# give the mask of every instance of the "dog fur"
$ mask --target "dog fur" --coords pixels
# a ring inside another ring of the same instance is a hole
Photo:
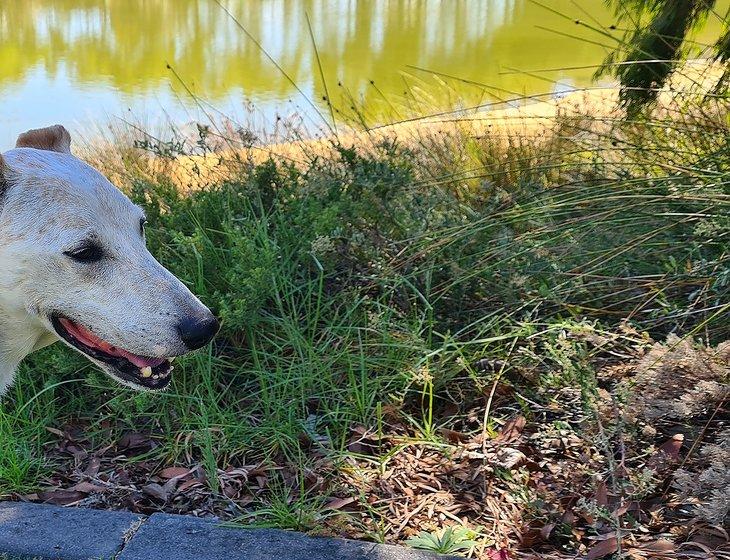
[[[155,358],[170,358],[192,350],[181,334],[181,325],[205,325],[204,344],[217,332],[218,325],[210,311],[176,278],[155,260],[146,248],[143,229],[144,213],[98,171],[71,154],[71,136],[61,125],[21,133],[15,148],[0,155],[0,396],[12,382],[19,363],[32,352],[60,340],[79,350],[61,335],[52,318],[60,316],[73,321],[109,344],[137,355]],[[114,379],[138,389],[150,388],[122,375],[106,362],[82,351]],[[88,245],[100,250],[104,257],[94,262],[79,262],[68,256]]]

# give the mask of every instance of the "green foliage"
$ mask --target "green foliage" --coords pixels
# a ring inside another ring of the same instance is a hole
[[[0,494],[27,491],[48,466],[43,457],[43,445],[51,435],[44,428],[55,423],[56,415],[63,407],[57,406],[56,393],[59,383],[53,374],[43,377],[28,367],[23,367],[19,375],[20,378],[4,398],[3,404],[0,408]]]
[[[313,156],[307,165],[242,162],[230,180],[182,194],[166,181],[134,177],[125,188],[149,215],[148,243],[153,254],[223,318],[222,333],[208,349],[178,360],[171,390],[161,395],[139,394],[117,386],[69,349],[58,346],[31,355],[0,413],[0,494],[33,486],[50,467],[42,450],[50,436],[44,427],[79,421],[97,443],[127,429],[152,432],[158,445],[153,455],[166,464],[192,459],[210,473],[233,466],[271,461],[304,466],[312,451],[345,455],[353,426],[380,429],[391,410],[419,437],[438,442],[441,430],[484,401],[499,373],[474,367],[482,359],[512,359],[538,375],[502,382],[521,383],[519,394],[542,401],[562,387],[579,387],[588,402],[596,388],[586,336],[598,336],[626,322],[660,337],[669,332],[703,335],[716,342],[730,335],[723,313],[730,298],[730,254],[728,232],[730,165],[726,125],[687,121],[631,124],[582,144],[567,132],[593,123],[560,122],[555,137],[538,144],[511,142],[507,151],[486,139],[452,137],[445,146],[382,144],[369,149],[336,146],[331,157]],[[273,487],[253,504],[250,519],[273,525],[304,529],[316,525],[322,499],[295,486]],[[452,532],[431,543],[452,550],[470,540]],[[482,166],[479,180],[462,180],[473,175],[473,161]],[[452,157],[467,144],[469,160]],[[219,491],[217,477],[207,477],[212,490]]]
[[[458,526],[454,527],[452,526],[436,533],[430,533],[422,531],[416,536],[408,539],[407,544],[414,548],[431,551],[442,554],[452,554],[463,551],[467,551],[477,544],[474,538],[476,536],[475,532],[465,527]]]
[[[274,481],[270,489],[270,497],[267,504],[249,516],[243,516],[235,521],[244,522],[250,526],[284,529],[299,531],[310,531],[316,528],[322,517],[322,511],[326,501],[322,494],[301,490],[295,496],[290,487]]]
[[[682,49],[686,45],[690,32],[702,24],[715,7],[716,0],[613,0],[619,21],[630,26],[615,51],[607,57],[598,74],[611,73],[620,79],[621,85],[620,98],[628,110],[629,115],[636,115],[641,108],[655,99],[661,89],[686,56]],[[730,29],[726,23],[725,30],[714,46],[716,57],[723,63],[727,62],[730,54]],[[718,92],[725,88],[726,76],[718,82]]]

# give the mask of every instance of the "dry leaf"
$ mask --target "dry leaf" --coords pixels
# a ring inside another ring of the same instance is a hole
[[[339,510],[355,501],[355,497],[349,497],[345,498],[341,498],[335,499],[331,501],[326,504],[325,509],[334,510]]]
[[[440,431],[441,435],[448,441],[453,444],[463,443],[470,440],[470,436],[467,434],[446,428],[442,428]]]
[[[665,469],[671,464],[679,461],[679,453],[684,440],[683,434],[677,434],[657,448],[647,462],[647,467],[660,471]]]
[[[67,490],[74,491],[83,492],[89,494],[99,492],[104,492],[108,489],[106,487],[94,484],[86,481],[82,481],[71,487]]]
[[[596,504],[600,507],[604,507],[604,508],[608,506],[608,492],[606,482],[600,481],[597,486],[595,498]]]
[[[510,556],[507,549],[501,548],[503,549],[491,549],[487,551],[487,558],[490,560],[510,560]]]
[[[615,553],[618,549],[618,541],[615,536],[599,542],[589,550],[585,557],[586,560],[594,560]]]
[[[155,483],[151,483],[142,487],[142,491],[146,494],[160,500],[164,502],[167,501],[168,491],[160,485]]]
[[[180,477],[184,477],[192,473],[192,471],[190,468],[180,467],[169,467],[162,470],[159,474],[160,477],[164,479],[170,479]]]
[[[38,492],[38,496],[41,501],[57,505],[68,505],[79,501],[85,498],[87,494],[84,492],[69,490],[55,490],[51,491],[46,491]]]
[[[500,431],[499,435],[495,439],[496,442],[507,443],[514,441],[520,436],[526,424],[526,417],[519,415],[506,422]]]

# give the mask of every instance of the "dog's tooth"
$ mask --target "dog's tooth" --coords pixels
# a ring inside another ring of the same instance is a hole
[[[146,366],[140,369],[142,377],[147,378],[151,377],[152,375],[152,369],[150,366]]]
[[[157,374],[155,374],[151,377],[154,379],[158,379],[161,377]]]

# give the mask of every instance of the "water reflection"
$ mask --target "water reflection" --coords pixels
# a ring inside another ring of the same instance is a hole
[[[320,101],[323,90],[307,16],[332,98],[341,108],[350,105],[349,95],[367,106],[374,116],[394,109],[383,97],[401,96],[407,89],[434,83],[429,76],[409,66],[431,69],[512,91],[529,93],[550,90],[552,85],[541,77],[499,73],[509,67],[528,69],[598,64],[605,53],[600,46],[539,29],[538,25],[585,37],[590,35],[534,3],[521,0],[229,0],[225,6],[287,74],[281,73],[214,0],[4,0],[0,5],[0,91],[3,101],[3,127],[12,135],[19,129],[55,121],[103,120],[129,111],[154,121],[163,110],[174,120],[193,118],[195,108],[165,65],[170,64],[192,91],[227,111],[248,98],[266,115],[292,110],[287,101],[306,108],[290,82],[294,81],[307,96]],[[558,72],[548,77],[574,84],[588,84],[592,69]],[[593,17],[609,25],[612,17],[601,0],[580,0]],[[573,0],[553,0],[549,6],[570,16],[580,12]],[[479,89],[450,80],[461,95],[480,97]]]

